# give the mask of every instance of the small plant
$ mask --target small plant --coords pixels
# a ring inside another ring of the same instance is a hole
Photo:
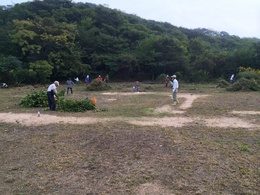
[[[248,146],[246,145],[242,145],[238,147],[240,148],[239,149],[242,151],[250,152],[248,151],[250,151]]]

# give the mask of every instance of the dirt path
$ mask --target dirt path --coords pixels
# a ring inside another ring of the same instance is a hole
[[[166,126],[179,127],[191,125],[202,125],[212,127],[226,128],[229,127],[236,128],[259,129],[258,125],[249,122],[238,117],[225,117],[207,118],[207,116],[187,117],[182,116],[158,118],[154,117],[143,117],[139,118],[129,117],[99,118],[87,117],[65,117],[45,114],[41,114],[39,118],[37,113],[33,114],[23,113],[13,113],[0,113],[0,122],[15,123],[28,126],[36,126],[57,123],[83,124],[104,123],[111,121],[120,121],[132,124],[143,126],[155,126],[153,125]],[[165,112],[182,114],[186,112],[186,109],[190,108],[195,100],[198,98],[204,98],[208,96],[205,95],[179,94],[179,97],[186,99],[181,104],[177,110],[171,105],[165,105],[159,108],[155,108],[154,113],[160,113]],[[230,113],[237,115],[260,114],[260,112],[246,111],[247,112],[233,111]],[[104,93],[104,95],[139,95],[144,93],[135,94],[133,93]],[[111,99],[112,101],[117,99]]]

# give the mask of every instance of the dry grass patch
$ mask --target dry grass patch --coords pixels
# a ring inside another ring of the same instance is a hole
[[[46,121],[55,118],[61,120],[68,118],[68,122],[45,124],[44,120],[37,126],[30,125],[26,126],[21,123],[4,121],[7,112],[19,113],[21,117],[26,114],[36,114],[28,118],[37,120],[37,108],[29,109],[20,108],[17,104],[18,100],[31,91],[33,87],[13,88],[1,90],[0,99],[2,101],[0,131],[0,194],[62,194],[66,195],[75,194],[117,194],[121,195],[146,194],[248,194],[255,195],[259,193],[260,163],[260,143],[259,114],[246,114],[242,115],[231,111],[250,111],[259,112],[259,93],[236,93],[224,92],[210,85],[182,85],[180,92],[180,103],[173,110],[184,112],[178,113],[170,113],[166,111],[160,114],[154,111],[172,103],[170,88],[166,89],[161,85],[152,85],[146,88],[142,83],[143,90],[140,94],[132,94],[132,84],[121,83],[112,85],[111,93],[118,93],[111,95],[106,95],[101,92],[87,92],[82,84],[74,88],[74,94],[65,97],[79,99],[97,97],[97,110],[80,113],[51,112],[41,109],[42,116],[47,115]],[[181,96],[184,92],[197,95],[209,95],[202,98],[196,98],[190,107],[182,109],[185,98]],[[228,124],[228,126],[217,126],[221,123],[226,124],[229,119],[246,122],[257,126],[253,129],[243,126]],[[215,120],[221,118],[226,119],[218,122],[211,126],[206,125],[207,120]],[[167,125],[166,119],[170,119],[172,124],[184,124],[182,125]],[[90,123],[78,124],[85,119],[90,119]],[[146,125],[139,125],[134,121],[147,122]],[[131,93],[132,95],[124,95],[123,92]],[[186,122],[181,123],[180,119],[186,119]],[[158,124],[150,124],[158,120]],[[108,99],[117,99],[112,101]]]

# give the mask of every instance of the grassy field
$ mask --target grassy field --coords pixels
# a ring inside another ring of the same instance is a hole
[[[17,88],[0,89],[1,113],[36,113],[39,109],[42,114],[66,117],[87,117],[111,119],[105,122],[80,125],[67,123],[60,123],[37,126],[28,126],[17,123],[0,122],[0,195],[31,195],[39,194],[86,195],[121,194],[141,195],[200,194],[260,194],[260,128],[252,129],[243,127],[239,128],[230,126],[226,127],[210,127],[199,121],[181,127],[153,125],[139,125],[127,122],[133,118],[147,117],[153,120],[157,118],[185,117],[216,118],[224,117],[241,119],[260,126],[260,92],[227,92],[213,84],[201,85],[182,84],[178,93],[209,95],[205,98],[195,100],[191,107],[187,108],[184,113],[177,114],[171,112],[155,113],[153,109],[172,104],[171,93],[171,88],[166,88],[161,84],[153,84],[141,83],[141,94],[133,94],[133,83],[111,83],[112,91],[94,92],[86,91],[84,85],[75,86],[73,95],[64,95],[69,99],[80,99],[96,97],[97,101],[96,110],[80,113],[52,112],[44,108],[23,108],[19,106],[21,98],[34,91],[45,90],[48,86],[25,86]],[[232,114],[232,111],[252,111],[256,114],[240,115]],[[180,97],[180,104],[173,109],[178,110],[184,99]],[[117,117],[125,119],[118,121],[112,119]],[[66,85],[60,85],[59,90],[64,89]]]

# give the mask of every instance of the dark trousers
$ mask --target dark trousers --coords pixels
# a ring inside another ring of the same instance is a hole
[[[69,92],[70,91],[72,95],[73,93],[72,87],[68,87],[67,90],[67,95]]]
[[[48,101],[50,109],[52,110],[56,110],[56,101],[55,101],[53,92],[47,92]]]

